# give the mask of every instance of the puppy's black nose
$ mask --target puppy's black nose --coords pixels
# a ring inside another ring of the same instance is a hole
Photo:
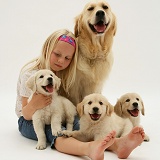
[[[132,105],[137,108],[138,107],[138,103],[136,102],[135,101]]]
[[[104,11],[100,10],[96,12],[96,16],[100,18],[100,19],[104,17],[105,14]]]
[[[52,77],[50,77],[46,79],[49,81],[47,82],[52,83]]]
[[[94,107],[93,109],[94,113],[97,113],[99,109],[100,108]]]

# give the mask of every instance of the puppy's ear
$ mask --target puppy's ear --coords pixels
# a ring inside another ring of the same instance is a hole
[[[122,117],[122,105],[120,101],[121,100],[117,100],[117,102],[115,106],[114,107],[114,111],[118,116]]]
[[[105,106],[107,107],[106,112],[107,116],[111,116],[111,114],[114,110],[112,105],[109,103]]]
[[[141,113],[143,115],[145,115],[144,106],[144,104],[142,100],[141,102],[142,106]]]
[[[58,90],[61,84],[61,79],[56,76],[54,77],[56,81],[56,83],[54,85],[55,89]]]
[[[75,37],[78,37],[79,35],[80,30],[79,25],[79,24],[81,20],[81,15],[77,15],[79,16],[75,17],[75,22],[74,31]]]
[[[84,114],[84,109],[82,101],[81,103],[77,104],[77,111],[80,117]]]
[[[34,92],[36,92],[36,86],[35,77],[37,76],[33,75],[30,77],[29,78],[26,82],[26,86]]]

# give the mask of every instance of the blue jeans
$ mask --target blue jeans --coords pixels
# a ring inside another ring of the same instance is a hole
[[[34,129],[33,125],[32,120],[28,121],[29,120],[25,120],[23,116],[21,116],[18,121],[18,125],[20,133],[25,137],[30,139],[37,140],[38,140],[35,132]],[[51,144],[51,148],[54,148],[54,144],[57,137],[52,135],[51,126],[52,125],[46,125],[45,128],[45,132],[47,141]],[[79,130],[79,118],[76,116],[74,121],[73,130]],[[62,126],[62,130],[65,130],[66,129],[65,126]]]

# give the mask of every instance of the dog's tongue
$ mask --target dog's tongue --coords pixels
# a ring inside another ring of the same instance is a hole
[[[46,90],[50,93],[54,92],[53,91],[53,85],[50,84],[46,86]]]
[[[101,23],[102,24],[98,24],[94,25],[95,30],[99,33],[103,33],[105,31],[106,27],[106,25],[105,25]]]
[[[93,120],[98,120],[100,116],[100,114],[92,114],[90,115]]]
[[[131,116],[137,117],[139,112],[139,110],[137,109],[133,109],[135,110],[130,110],[130,113],[133,115]]]

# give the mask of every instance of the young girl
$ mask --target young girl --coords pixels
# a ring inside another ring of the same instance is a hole
[[[78,49],[77,40],[71,31],[65,30],[59,30],[50,35],[44,44],[41,55],[37,58],[26,64],[22,69],[19,78],[17,86],[17,92],[16,113],[19,118],[18,122],[19,128],[20,133],[24,136],[31,139],[38,140],[34,130],[32,122],[32,116],[36,110],[43,108],[50,104],[52,100],[50,96],[45,96],[41,94],[34,94],[30,102],[27,102],[28,98],[31,94],[29,89],[25,87],[25,83],[29,77],[37,71],[41,69],[49,69],[53,71],[61,80],[62,84],[60,90],[65,91],[67,96],[69,88],[75,83],[76,70],[76,66],[78,55]],[[103,139],[97,141],[85,142],[81,142],[71,137],[69,138],[52,136],[51,128],[50,124],[45,126],[45,131],[48,142],[51,143],[51,148],[55,147],[58,151],[69,154],[83,156],[87,156],[94,160],[102,160],[104,157],[104,152],[106,149],[115,152],[119,158],[127,158],[134,148],[136,148],[143,141],[144,137],[144,133],[143,129],[139,127],[135,127],[127,136],[120,138],[115,138],[115,130],[110,133]],[[79,128],[78,118],[75,116],[74,126],[73,130],[78,130]],[[62,126],[62,129],[65,129],[65,126]]]

